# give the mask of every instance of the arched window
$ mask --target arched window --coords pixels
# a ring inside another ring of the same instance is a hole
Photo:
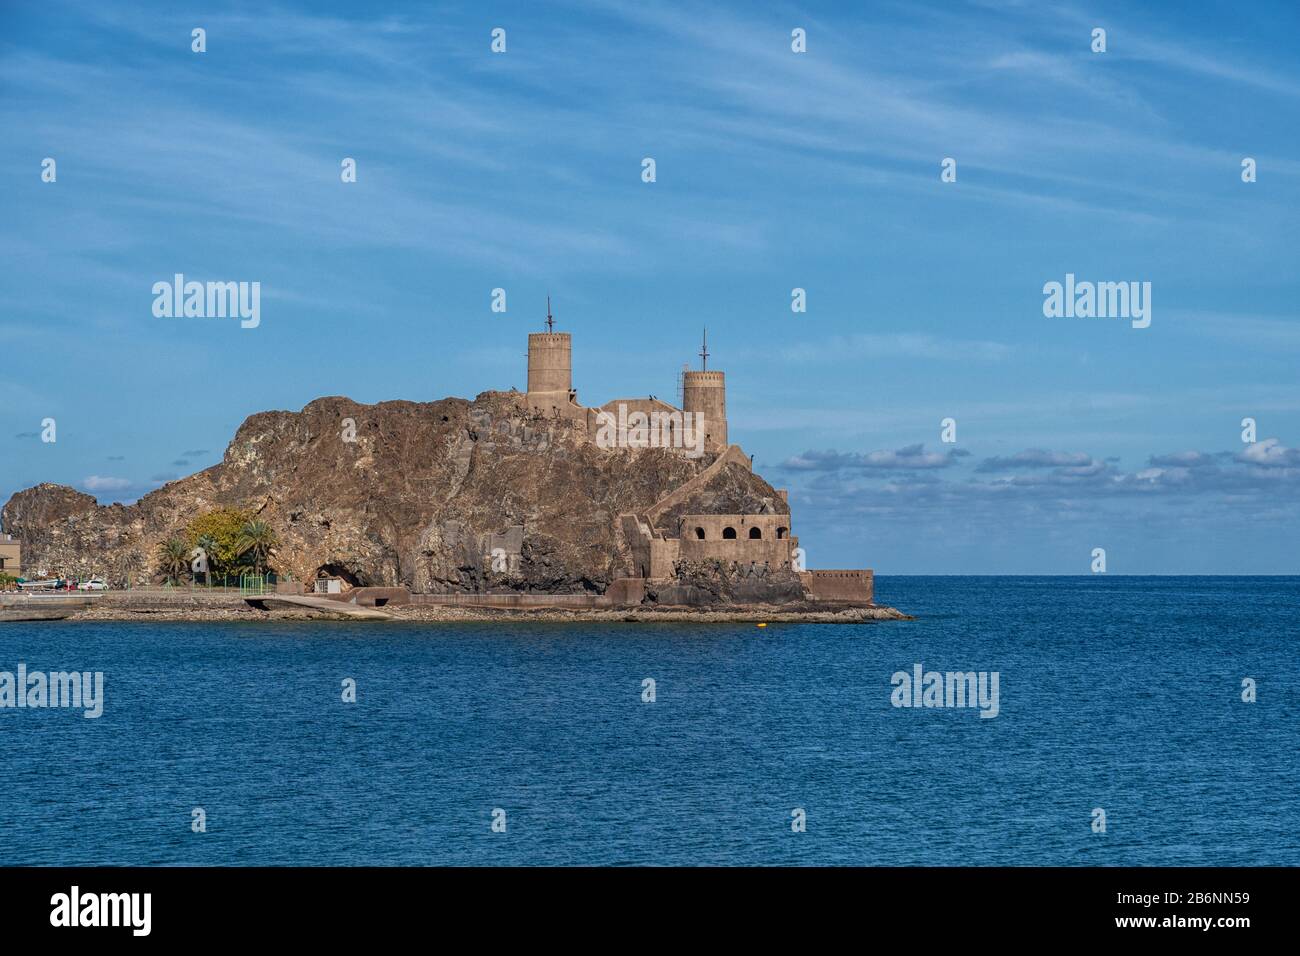
[[[696,527],[695,532],[696,538],[700,540],[705,540],[706,536],[705,530],[701,527]]]
[[[787,537],[788,533],[788,528],[784,527],[777,527],[776,534],[778,539],[783,539]]]
[[[754,526],[749,529],[748,537],[751,539],[761,539],[762,535],[761,528]]]
[[[722,535],[723,539],[737,539],[737,534],[735,528],[728,526],[723,529]]]

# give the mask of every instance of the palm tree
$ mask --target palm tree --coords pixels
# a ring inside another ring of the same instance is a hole
[[[204,551],[207,557],[206,583],[210,588],[215,570],[216,557],[218,544],[214,536],[210,534],[203,534],[196,541],[196,546]]]
[[[255,519],[246,523],[241,530],[236,546],[237,553],[241,556],[250,555],[254,574],[261,574],[270,552],[277,546],[278,541],[274,532],[266,522]]]
[[[186,542],[178,538],[173,538],[159,545],[159,558],[164,572],[169,582],[175,584],[184,573],[188,566],[189,560],[189,548]]]

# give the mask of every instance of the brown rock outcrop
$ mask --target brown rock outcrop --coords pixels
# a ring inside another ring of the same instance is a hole
[[[574,426],[529,415],[518,393],[484,392],[472,402],[454,398],[428,403],[396,401],[364,406],[341,396],[317,399],[298,412],[274,411],[251,415],[238,430],[220,464],[168,484],[130,505],[104,505],[68,487],[44,484],[16,493],[0,512],[2,528],[22,540],[25,566],[74,576],[105,575],[114,587],[159,581],[157,547],[202,512],[217,507],[243,507],[271,525],[280,540],[271,562],[278,571],[309,581],[321,572],[340,575],[361,586],[404,585],[415,591],[475,591],[507,589],[541,593],[603,592],[613,579],[633,572],[617,516],[643,512],[714,462],[713,454],[695,460],[663,449],[600,449]],[[757,475],[729,463],[692,495],[686,511],[789,512],[775,490]],[[488,541],[515,526],[523,528],[522,545],[506,570],[493,571]],[[355,441],[345,441],[349,418],[355,427]]]

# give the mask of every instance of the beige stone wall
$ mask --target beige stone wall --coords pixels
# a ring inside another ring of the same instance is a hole
[[[556,417],[585,424],[592,412],[578,404],[576,398],[576,391],[568,390],[566,391],[552,391],[528,392],[525,397],[527,407],[530,412],[543,415],[549,418]]]
[[[347,596],[349,600],[359,606],[372,607],[380,607],[388,605],[401,605],[411,603],[411,592],[405,587],[363,587],[355,589]]]
[[[596,442],[603,431],[615,439],[609,447],[647,447],[679,449],[684,453],[702,454],[709,446],[697,438],[693,427],[687,430],[682,410],[660,399],[647,397],[614,399],[593,410],[589,418],[589,437]],[[597,415],[603,411],[612,417],[612,428],[607,428]],[[646,417],[638,429],[637,422],[629,421],[636,412]],[[639,439],[647,444],[635,444]]]
[[[646,587],[646,580],[642,578],[616,578],[611,584],[605,595],[613,604],[622,605],[636,605],[641,603],[645,597]]]
[[[619,405],[625,405],[629,414],[633,411],[638,411],[648,414],[655,411],[662,412],[680,411],[676,406],[657,398],[645,397],[641,398],[622,398],[610,400],[599,407],[599,410],[606,411],[618,416]]]
[[[680,556],[680,542],[676,539],[652,539],[651,544],[651,558],[650,577],[657,579],[666,579],[674,576],[674,567]]]
[[[0,572],[13,577],[22,576],[21,561],[21,544],[15,539],[10,541],[0,536]]]
[[[806,589],[815,600],[836,601],[846,601],[858,603],[869,603],[873,601],[874,593],[874,572],[869,569],[856,569],[852,570],[821,570],[805,572],[800,575]]]
[[[653,534],[646,523],[639,516],[630,514],[621,514],[618,520],[623,539],[626,543],[630,552],[632,565],[631,574],[635,577],[651,577]]]
[[[680,558],[690,560],[715,560],[742,565],[765,566],[777,570],[790,567],[792,550],[798,546],[798,539],[790,535],[790,515],[683,515],[678,543]],[[735,538],[723,537],[727,529],[735,530]],[[759,538],[750,537],[753,532],[758,532]]]
[[[756,541],[761,540],[788,540],[790,536],[790,516],[785,514],[721,515],[713,514],[701,515],[682,515],[680,536],[683,540],[700,541],[724,541],[724,531],[729,528],[735,531],[737,540]],[[751,539],[751,531],[757,531],[759,539]],[[697,533],[702,530],[703,538]]]
[[[680,539],[680,558],[688,560],[717,560],[725,563],[746,566],[753,564],[758,567],[765,566],[773,570],[787,569],[790,565],[790,540],[730,540],[706,541]]]

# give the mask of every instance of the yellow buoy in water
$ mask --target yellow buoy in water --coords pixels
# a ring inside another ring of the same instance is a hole
[[[764,628],[768,626],[767,623],[758,623],[756,626],[760,628]]]

